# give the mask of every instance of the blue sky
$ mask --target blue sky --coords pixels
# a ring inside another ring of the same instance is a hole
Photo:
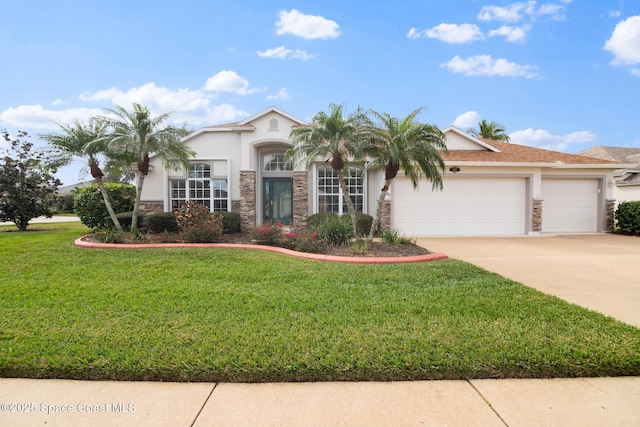
[[[149,106],[155,114],[171,112],[173,121],[193,128],[240,120],[273,105],[306,121],[332,103],[344,103],[350,112],[360,106],[403,117],[418,107],[427,107],[418,119],[444,128],[453,124],[465,130],[482,119],[502,123],[515,143],[574,153],[595,145],[640,146],[640,3],[636,0],[550,0],[539,1],[469,0],[429,1],[300,1],[141,1],[101,0],[3,1],[0,34],[0,129],[28,131],[38,145],[36,134],[57,131],[56,122],[70,124],[119,105],[129,108],[135,102]],[[65,185],[81,179],[80,163],[58,173]]]

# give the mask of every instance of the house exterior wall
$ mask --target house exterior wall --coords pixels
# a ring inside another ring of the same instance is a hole
[[[622,202],[635,201],[640,201],[640,185],[632,185],[626,186],[622,185],[618,185],[613,187],[613,197],[618,204]]]

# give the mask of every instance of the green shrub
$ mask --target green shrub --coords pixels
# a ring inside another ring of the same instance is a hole
[[[333,217],[337,217],[337,214],[329,212],[321,212],[308,216],[306,219],[307,228],[312,229],[314,228],[323,222],[328,218]]]
[[[323,253],[326,249],[326,245],[317,232],[295,231],[290,231],[292,232],[285,233],[282,238],[282,242],[281,246],[290,249],[300,252],[313,253]]]
[[[633,201],[629,202],[624,202],[620,203],[615,213],[615,217],[617,224],[619,230],[625,233],[630,233],[636,235],[640,235],[640,201]]]
[[[219,241],[222,234],[222,216],[218,215],[211,215],[207,206],[191,201],[182,204],[181,210],[174,212],[184,241],[192,243],[213,243]]]
[[[218,211],[213,214],[222,216],[223,232],[224,234],[233,233],[240,233],[240,215],[236,212]]]
[[[78,189],[78,193],[74,199],[73,210],[80,219],[83,224],[93,229],[106,229],[113,226],[107,210],[101,193],[97,185],[93,185]],[[132,211],[135,199],[136,191],[134,186],[129,184],[111,183],[103,183],[106,189],[114,212],[118,213]]]
[[[124,230],[130,230],[133,216],[133,212],[122,212],[115,215]],[[137,223],[139,226],[142,222],[142,218],[139,214]],[[115,229],[115,225],[109,220],[109,228]]]
[[[177,232],[179,229],[176,217],[172,212],[163,212],[161,213],[155,213],[145,218],[145,223],[148,230],[153,233],[173,232]]]
[[[69,193],[67,194],[59,196],[57,202],[55,209],[56,213],[73,213],[73,205],[75,197],[75,193]]]
[[[356,229],[358,236],[364,236],[369,234],[373,221],[373,217],[367,214],[361,213],[356,213]],[[351,224],[351,218],[349,214],[344,214],[341,218]]]
[[[353,229],[350,221],[346,221],[335,215],[326,217],[324,221],[321,222],[309,230],[317,232],[320,237],[326,244],[333,245],[347,245],[353,236]]]

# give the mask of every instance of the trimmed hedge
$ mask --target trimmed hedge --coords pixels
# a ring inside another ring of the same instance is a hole
[[[233,233],[240,233],[240,215],[236,212],[221,211],[217,211],[213,214],[222,216],[223,232],[224,234]]]
[[[123,212],[116,214],[116,217],[122,226],[123,230],[130,230],[133,216],[133,212]],[[140,226],[142,223],[143,219],[141,215],[138,215],[138,219],[137,224]],[[109,220],[110,228],[115,229],[115,225],[113,225]]]
[[[619,230],[625,233],[630,233],[636,235],[640,235],[640,201],[632,201],[630,202],[624,202],[620,203],[615,213],[615,217]]]
[[[179,229],[178,225],[177,220],[173,212],[163,212],[161,213],[155,213],[150,215],[145,218],[145,223],[148,230],[153,233],[173,232],[177,232]]]
[[[373,217],[370,215],[362,213],[356,213],[356,231],[359,236],[363,236],[368,235],[372,225],[373,221]],[[344,214],[341,218],[351,224],[351,218],[349,214]]]
[[[107,229],[114,226],[110,218],[103,199],[102,195],[98,186],[94,184],[80,189],[74,199],[73,210],[80,219],[83,224],[92,229]],[[135,186],[129,184],[113,183],[103,183],[108,194],[113,209],[115,213],[129,212],[132,211],[136,194]]]
[[[336,216],[337,218],[337,214],[328,212],[321,212],[309,216],[306,218],[307,228],[311,229],[316,227],[327,220],[327,219]]]

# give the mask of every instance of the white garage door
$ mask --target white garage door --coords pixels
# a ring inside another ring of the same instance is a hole
[[[589,232],[597,232],[598,204],[598,180],[594,179],[542,179],[542,188],[543,207],[542,214],[542,232],[572,233]]]
[[[406,235],[413,236],[520,235],[525,234],[526,190],[526,180],[522,178],[470,178],[446,177],[443,191],[431,191],[431,184],[425,181],[421,182],[418,190],[414,190],[407,178],[398,178],[393,181],[393,226]]]

